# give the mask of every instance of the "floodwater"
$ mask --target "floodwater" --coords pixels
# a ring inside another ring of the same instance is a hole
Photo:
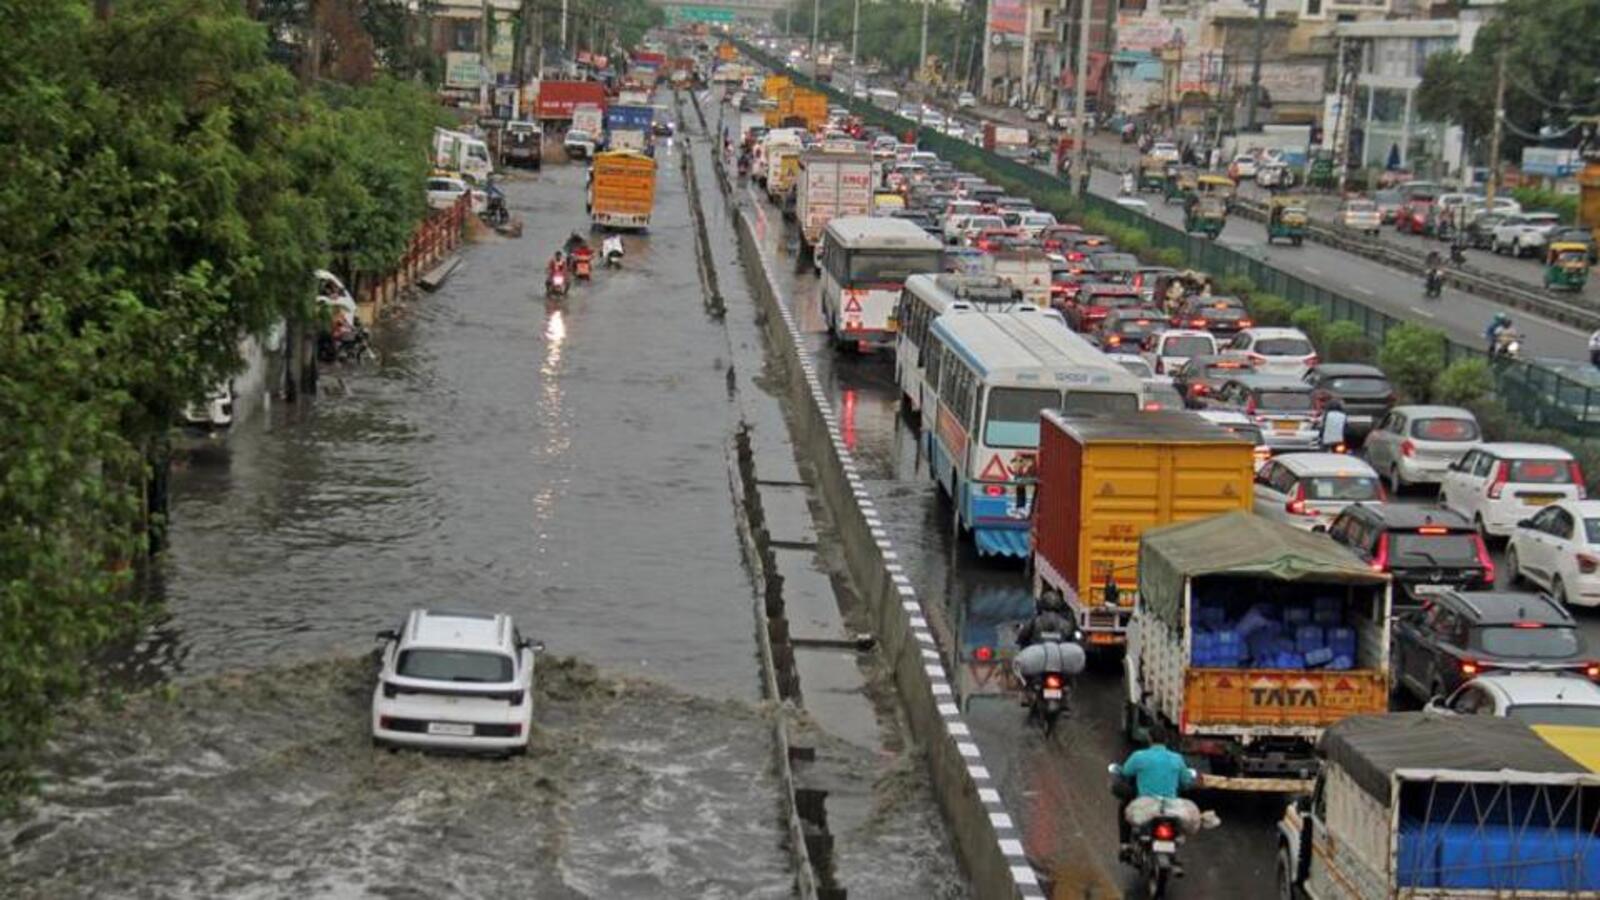
[[[275,405],[189,457],[174,476],[171,546],[154,581],[166,615],[119,666],[141,690],[118,711],[88,704],[63,724],[40,773],[44,792],[20,818],[0,824],[0,896],[787,897],[792,881],[769,726],[758,700],[751,583],[740,556],[724,447],[733,426],[723,325],[705,316],[681,174],[673,151],[663,154],[655,224],[647,237],[628,237],[624,269],[599,273],[558,305],[542,298],[543,263],[571,229],[585,226],[582,167],[558,165],[508,183],[511,210],[528,224],[523,239],[488,237],[466,248],[464,264],[438,293],[420,297],[379,326],[381,364],[324,370],[321,396],[301,406]],[[532,753],[509,762],[378,752],[367,741],[373,635],[418,606],[504,610],[549,647]]]

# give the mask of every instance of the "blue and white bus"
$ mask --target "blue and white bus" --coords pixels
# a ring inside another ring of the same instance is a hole
[[[1029,520],[1034,492],[1041,414],[1045,409],[1136,415],[1140,410],[1141,381],[1051,317],[1030,312],[946,315],[933,322],[927,347],[926,378],[937,387],[922,417],[931,475],[952,499],[959,530],[971,532],[979,554],[1026,558],[1029,552]]]
[[[907,279],[896,316],[899,326],[896,341],[896,381],[910,410],[919,415],[933,389],[926,383],[922,348],[927,344],[932,324],[945,313],[970,311],[989,312],[1039,312],[1059,318],[1059,313],[1026,303],[1015,288],[996,275],[928,274],[914,275]]]
[[[844,216],[831,219],[825,227],[817,261],[821,275],[821,308],[836,347],[860,349],[893,345],[898,325],[895,316],[902,288],[910,275],[940,270],[942,244],[914,223],[903,219],[865,216]]]

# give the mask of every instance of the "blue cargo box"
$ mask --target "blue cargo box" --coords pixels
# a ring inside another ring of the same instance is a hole
[[[648,130],[653,123],[654,108],[649,106],[624,106],[612,105],[607,108],[605,116],[605,127],[609,130]]]
[[[1570,827],[1553,829],[1541,824],[1503,825],[1423,824],[1414,820],[1401,825],[1396,887],[1473,890],[1574,892],[1592,895],[1600,886],[1600,848],[1588,834]]]

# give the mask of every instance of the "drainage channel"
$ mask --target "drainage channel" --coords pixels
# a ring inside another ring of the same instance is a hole
[[[699,133],[691,137],[702,152],[684,152],[710,314],[727,322],[730,383],[740,418],[728,450],[730,482],[746,558],[757,586],[755,612],[765,692],[774,705],[775,764],[786,793],[784,808],[800,897],[968,897],[935,797],[901,734],[907,729],[870,624],[851,588],[837,529],[811,486],[818,480],[809,460],[794,450],[784,401],[790,382],[763,330],[766,317],[757,300],[744,293],[750,280],[742,259],[717,259],[702,198],[716,195],[698,190],[698,167],[710,165],[724,194],[728,189],[698,99],[691,95]],[[720,237],[732,231],[726,211],[710,204]],[[679,93],[679,122],[686,122]]]

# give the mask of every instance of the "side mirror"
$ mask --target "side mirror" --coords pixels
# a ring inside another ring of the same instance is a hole
[[[1525,518],[1516,522],[1515,527],[1522,528],[1527,528],[1532,527],[1534,521],[1530,518]]]
[[[520,641],[518,647],[530,650],[536,654],[545,652],[545,642],[525,638]]]
[[[375,636],[375,640],[384,641],[397,641],[399,636],[398,632],[393,629],[387,629],[376,632]]]
[[[1313,526],[1311,530],[1314,533],[1327,534],[1329,529],[1327,525],[1319,523]]]
[[[1119,763],[1112,763],[1108,765],[1107,770],[1109,774],[1116,776],[1121,774],[1121,768]]]

